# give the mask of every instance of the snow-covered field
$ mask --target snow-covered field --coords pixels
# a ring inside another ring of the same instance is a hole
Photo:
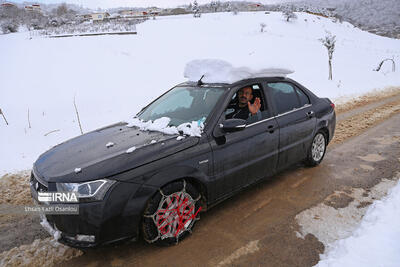
[[[295,70],[291,76],[319,95],[339,100],[390,86],[400,85],[400,74],[391,72],[391,66],[387,65],[379,73],[372,71],[382,59],[394,57],[398,65],[400,60],[400,41],[373,35],[358,29],[347,23],[336,24],[327,19],[305,14],[298,14],[298,19],[288,23],[277,13],[266,14],[258,13],[240,13],[236,16],[229,13],[205,14],[198,20],[190,15],[163,17],[137,25],[138,35],[60,38],[54,39],[37,37],[29,40],[29,33],[0,35],[1,62],[0,67],[0,106],[9,123],[8,127],[0,115],[0,175],[30,168],[37,157],[50,147],[80,134],[73,101],[75,97],[84,133],[125,119],[135,114],[147,103],[177,83],[184,81],[183,72],[186,63],[193,59],[210,58],[222,59],[231,62],[235,67],[246,66],[257,68],[283,67]],[[333,59],[333,81],[328,81],[328,62],[327,52],[318,39],[326,35],[326,29],[337,36],[337,44]],[[260,23],[266,23],[265,32],[260,33]],[[28,121],[28,108],[30,125]]]

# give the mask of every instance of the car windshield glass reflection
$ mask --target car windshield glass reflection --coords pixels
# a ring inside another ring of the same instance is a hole
[[[185,122],[198,121],[204,122],[220,97],[224,90],[220,88],[182,87],[176,87],[151,104],[144,110],[138,114],[138,118],[145,121],[154,120],[163,117],[169,117],[171,120],[169,124],[171,126],[177,126]]]

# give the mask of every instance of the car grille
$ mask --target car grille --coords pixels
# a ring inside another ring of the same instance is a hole
[[[47,183],[43,181],[36,175],[35,175],[33,171],[31,173],[30,182],[31,186],[38,192],[48,192],[48,188]]]

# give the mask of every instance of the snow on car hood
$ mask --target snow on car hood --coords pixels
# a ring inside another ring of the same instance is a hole
[[[177,134],[181,132],[185,135],[191,136],[195,136],[200,137],[202,132],[204,128],[203,120],[195,121],[190,122],[192,123],[183,123],[176,127],[174,126],[169,126],[170,118],[166,117],[162,117],[153,121],[144,121],[137,118],[133,118],[133,120],[129,122],[128,127],[139,127],[140,130],[145,131],[158,131],[163,133],[172,135]]]
[[[278,67],[274,66],[266,68],[262,68],[254,69],[247,67],[235,67],[230,63],[222,60],[214,59],[196,59],[198,60],[193,60],[187,63],[184,72],[184,77],[191,81],[197,82],[204,74],[202,81],[206,83],[233,83],[240,80],[258,77],[284,77],[289,74],[294,73],[294,71],[287,68]]]
[[[34,165],[35,172],[44,180],[50,182],[80,182],[105,178],[115,175],[178,152],[195,145],[198,143],[199,138],[190,136],[185,138],[177,134],[169,135],[159,131],[149,130],[144,131],[130,124],[123,122],[90,132],[67,141],[52,148],[40,156]]]

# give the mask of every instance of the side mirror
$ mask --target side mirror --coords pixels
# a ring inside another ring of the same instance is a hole
[[[232,132],[239,131],[245,129],[246,125],[246,120],[240,119],[229,119],[227,120],[226,120],[222,123],[219,125],[220,129],[221,129],[226,132]]]

